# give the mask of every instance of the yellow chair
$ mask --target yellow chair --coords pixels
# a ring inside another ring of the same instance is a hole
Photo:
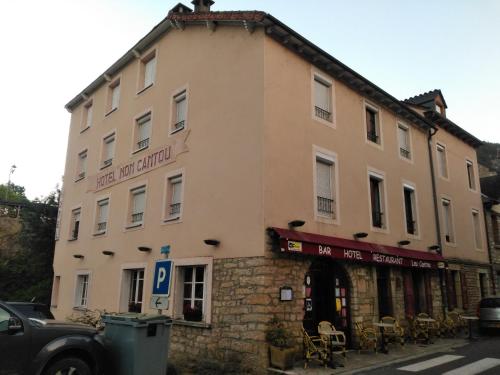
[[[422,323],[426,323],[429,335],[433,337],[437,337],[441,336],[441,333],[440,324],[438,320],[433,321],[435,322],[424,322]],[[419,313],[416,318],[428,319],[432,317],[426,313]]]
[[[312,336],[308,334],[306,330],[302,328],[303,337],[304,353],[305,360],[304,367],[305,370],[312,359],[321,361],[326,368],[330,358],[330,352],[327,341],[323,339],[319,336]]]
[[[461,318],[461,316],[459,312],[454,310],[447,313],[448,316],[453,322],[455,326],[457,331],[461,331],[462,329],[467,328],[466,322]]]
[[[376,354],[377,352],[378,336],[374,328],[368,327],[363,327],[362,323],[356,322],[355,325],[356,333],[359,339],[359,343],[358,354],[362,350],[373,350]]]
[[[337,331],[334,326],[330,322],[326,321],[321,321],[318,325],[318,332],[321,338],[327,342],[331,353],[341,354],[345,362],[346,354],[346,337],[343,331]]]
[[[429,340],[429,332],[427,324],[425,324],[412,317],[408,317],[408,320],[410,328],[410,336],[413,341],[415,344],[419,341],[423,341],[428,342]]]
[[[390,316],[382,317],[380,321],[383,323],[392,324],[393,328],[389,327],[384,328],[384,332],[385,344],[387,344],[390,342],[398,343],[402,346],[404,346],[404,330],[399,326],[398,322],[394,317]]]

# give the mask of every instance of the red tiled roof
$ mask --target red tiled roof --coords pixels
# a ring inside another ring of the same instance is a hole
[[[166,18],[173,21],[241,21],[262,22],[266,16],[266,12],[256,11],[222,11],[220,12],[209,12],[187,13],[178,13],[170,12]]]

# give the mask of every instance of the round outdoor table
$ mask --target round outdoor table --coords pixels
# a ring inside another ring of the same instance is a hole
[[[388,350],[385,345],[385,339],[384,334],[385,328],[393,328],[394,330],[395,324],[387,323],[373,323],[373,326],[379,327],[379,329],[381,333],[381,352],[385,354],[388,354]]]
[[[473,340],[477,339],[472,336],[472,322],[475,321],[479,320],[479,318],[475,316],[461,316],[461,318],[468,321],[469,334],[468,337],[469,340]]]
[[[436,320],[431,318],[417,318],[418,321],[429,323],[436,322]]]

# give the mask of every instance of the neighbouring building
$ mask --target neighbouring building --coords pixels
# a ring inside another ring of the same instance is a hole
[[[212,0],[196,0],[194,11],[179,3],[158,26],[65,106],[72,113],[54,267],[53,311],[58,319],[84,309],[149,312],[154,261],[163,257],[159,249],[168,245],[175,267],[169,313],[174,319],[171,350],[172,360],[207,358],[238,362],[259,372],[267,365],[267,345],[263,345],[266,323],[274,314],[282,317],[300,342],[300,326],[314,330],[320,320],[329,320],[346,333],[352,346],[356,341],[354,322],[372,322],[387,314],[402,318],[424,311],[440,317],[446,307],[471,309],[488,283],[488,256],[475,149],[481,142],[446,118],[446,104],[439,90],[401,102],[334,58],[270,15],[260,11],[211,11]]]
[[[481,177],[480,181],[483,198],[484,211],[487,235],[487,239],[491,265],[491,270],[493,286],[492,294],[498,294],[500,285],[500,176],[493,174],[485,177]]]

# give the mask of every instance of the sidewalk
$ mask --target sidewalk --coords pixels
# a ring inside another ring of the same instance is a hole
[[[470,342],[465,338],[460,337],[458,338],[452,338],[436,339],[434,343],[428,345],[407,343],[404,347],[394,344],[389,345],[389,353],[387,354],[362,351],[358,354],[357,350],[348,351],[345,363],[345,367],[329,368],[325,368],[317,361],[311,361],[307,369],[304,369],[304,361],[297,362],[292,370],[285,371],[269,368],[268,374],[307,375],[314,374],[323,375],[342,374],[346,375],[371,370],[391,364],[408,360],[424,356],[433,353],[446,351],[466,345]],[[343,362],[340,356],[335,356],[338,364]]]

